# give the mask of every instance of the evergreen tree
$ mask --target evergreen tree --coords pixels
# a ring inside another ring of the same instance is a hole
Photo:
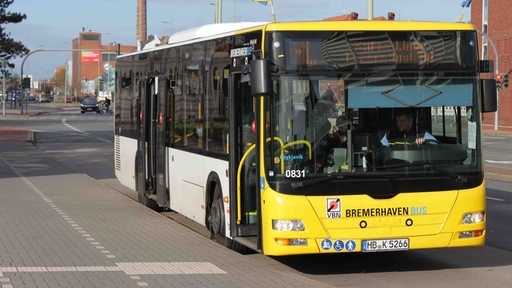
[[[7,10],[10,5],[15,1],[13,0],[0,0],[0,58],[4,58],[9,62],[13,58],[27,54],[29,51],[22,43],[15,40],[11,38],[11,33],[7,33],[5,30],[5,24],[14,23],[19,23],[26,19],[26,16],[27,15],[15,12],[11,12]],[[14,65],[10,63],[7,64],[13,69]]]

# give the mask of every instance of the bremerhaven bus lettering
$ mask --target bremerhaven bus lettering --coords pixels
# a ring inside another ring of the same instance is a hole
[[[345,218],[356,217],[368,217],[389,216],[393,216],[416,215],[423,215],[427,214],[427,206],[423,206],[419,207],[405,207],[383,208],[349,209],[345,210]]]

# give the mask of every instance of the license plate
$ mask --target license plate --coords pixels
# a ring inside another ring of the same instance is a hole
[[[362,252],[373,252],[386,251],[390,251],[409,250],[409,239],[405,238],[399,239],[388,239],[370,240],[366,240],[362,241]]]

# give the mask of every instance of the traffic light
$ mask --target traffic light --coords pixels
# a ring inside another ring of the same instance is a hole
[[[502,87],[502,82],[503,78],[501,74],[496,74],[498,75],[495,75],[496,84],[496,88],[499,89],[503,88]]]
[[[503,86],[504,88],[508,88],[509,86],[509,74],[505,74],[503,77]]]
[[[388,16],[387,19],[390,20],[395,20],[395,13],[393,12],[388,12]]]
[[[30,88],[30,84],[31,80],[30,78],[23,78],[22,87],[23,88]]]
[[[358,13],[356,12],[351,12],[351,20],[358,20]]]

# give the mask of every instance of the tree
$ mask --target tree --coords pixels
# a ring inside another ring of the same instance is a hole
[[[13,12],[8,11],[7,9],[15,0],[0,0],[0,58],[4,58],[8,61],[8,67],[14,68],[13,64],[9,62],[10,59],[27,54],[30,51],[20,42],[13,40],[10,33],[6,33],[5,28],[5,24],[12,23],[19,23],[26,19],[26,15],[24,14]]]
[[[56,70],[55,75],[51,80],[51,81],[55,86],[55,88],[54,92],[58,95],[63,95],[65,92],[66,86],[65,88],[66,75],[66,71],[65,66],[58,66]]]

